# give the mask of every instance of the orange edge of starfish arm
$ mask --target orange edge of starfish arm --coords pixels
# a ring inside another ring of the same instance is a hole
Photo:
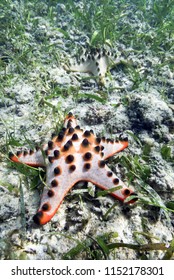
[[[66,195],[73,186],[78,182],[80,182],[80,180],[78,180],[72,184],[64,193],[62,199],[56,209],[50,214],[46,213],[48,212],[43,212],[42,210],[38,210],[38,213],[37,211],[36,216],[40,211],[41,215],[39,219],[39,225],[43,225],[50,221],[51,219],[56,213],[60,206]],[[130,194],[121,199],[119,195],[118,197],[115,193],[110,193],[112,196],[118,199],[123,202],[124,202],[124,201]],[[84,182],[85,181],[90,182],[96,185],[96,182],[94,182],[91,180],[85,179],[87,180],[83,179],[82,181]],[[107,190],[101,185],[97,184],[97,186],[104,190]],[[133,199],[129,201],[126,203],[129,204],[134,203],[134,199]],[[132,193],[133,195],[133,190]]]
[[[25,163],[20,161],[20,158],[15,155],[11,155],[10,158],[11,161],[13,162],[22,164],[33,167],[44,167],[44,165],[42,166],[41,164],[31,163],[29,162]]]

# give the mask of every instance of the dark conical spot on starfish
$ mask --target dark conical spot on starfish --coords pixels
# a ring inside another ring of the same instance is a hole
[[[48,156],[48,159],[50,163],[53,163],[55,158],[51,156]]]
[[[30,149],[29,152],[30,155],[33,155],[34,153],[34,151]]]
[[[60,151],[58,150],[54,150],[54,157],[57,159],[60,155]]]
[[[82,144],[81,142],[82,146],[86,147],[90,144],[89,143],[88,139],[84,138],[86,139],[83,139]]]
[[[44,151],[46,156],[48,156],[48,150],[47,149]]]
[[[52,133],[51,138],[53,139],[56,135],[56,133]]]
[[[91,57],[93,61],[95,60],[94,55],[91,56]]]
[[[78,140],[78,136],[75,132],[72,136],[71,140],[73,141]]]
[[[100,53],[97,58],[98,59],[102,58],[101,57]]]
[[[62,131],[60,132],[59,133],[57,139],[58,141],[62,141],[64,137],[64,132]]]
[[[48,143],[48,148],[51,149],[52,149],[54,144],[53,141],[50,140]]]
[[[74,132],[74,128],[72,127],[70,127],[68,131],[68,135],[70,135]]]
[[[108,171],[107,174],[108,177],[112,177],[113,173],[110,171]]]
[[[103,157],[104,155],[103,151],[102,153],[101,151],[100,156]]]
[[[68,155],[65,160],[67,164],[72,163],[74,160],[74,156],[72,155]]]
[[[106,140],[107,143],[110,143],[111,141],[110,137],[109,139],[108,137]]]
[[[91,159],[92,158],[92,154],[89,152],[88,152],[84,154],[83,159],[86,161]]]
[[[104,146],[102,146],[100,148],[102,152],[104,150]]]
[[[50,205],[48,203],[44,203],[42,207],[43,212],[44,211],[48,211],[50,209]]]
[[[127,195],[125,196],[130,195],[130,190],[129,189],[125,189],[124,191],[124,195]]]
[[[105,142],[106,138],[104,136],[101,138],[103,142]]]
[[[99,144],[100,144],[101,140],[101,138],[99,137],[96,138],[96,143]]]
[[[40,149],[40,147],[36,145],[35,148],[36,151],[39,151]]]
[[[86,130],[83,134],[84,137],[89,137],[91,134],[89,130]]]
[[[100,146],[95,146],[94,148],[95,152],[99,153],[100,151]]]
[[[123,140],[124,141],[128,142],[126,141],[128,141],[128,137],[124,137]]]
[[[100,68],[98,66],[97,68],[97,72],[99,73],[100,72]]]
[[[59,167],[55,167],[54,170],[54,174],[56,175],[60,175],[61,173],[61,169]]]
[[[94,131],[92,129],[90,130],[91,134],[94,134]]]
[[[18,158],[22,153],[21,151],[17,151],[16,155],[17,155]]]
[[[100,160],[98,163],[98,164],[100,168],[104,168],[106,163],[105,162],[104,160]]]
[[[91,164],[89,163],[85,163],[84,165],[84,169],[87,170],[89,170],[91,168]]]
[[[52,179],[51,186],[53,187],[57,187],[58,185],[58,181],[54,179],[53,181]]]
[[[96,66],[99,66],[99,62],[97,60],[96,62]]]
[[[69,146],[72,146],[73,144],[71,140],[68,140],[67,143]]]
[[[93,48],[92,51],[95,55],[97,53],[97,49],[95,48]]]
[[[68,114],[68,117],[72,117],[73,115],[72,111],[71,113],[70,111]]]
[[[72,120],[70,119],[69,121],[68,119],[67,128],[71,128],[72,126]]]
[[[113,180],[113,184],[117,185],[119,183],[119,179],[118,178],[114,178]]]
[[[75,129],[79,130],[80,128],[80,126],[78,124],[75,128]]]
[[[71,140],[67,141],[67,142],[64,146],[64,151],[68,151],[69,149],[72,145],[72,141]]]
[[[49,197],[53,197],[54,195],[54,191],[52,190],[48,190],[47,194]]]
[[[41,221],[40,223],[42,216],[43,218],[43,212],[41,211],[37,212],[33,217],[33,221],[38,225],[42,224],[41,223]]]
[[[91,56],[89,55],[87,57],[89,61],[91,58]]]
[[[28,151],[26,149],[23,153],[24,156],[28,155]]]
[[[70,165],[69,168],[70,173],[71,172],[75,171],[76,167],[75,165]]]
[[[11,159],[14,155],[12,152],[9,152],[9,158]]]
[[[120,134],[119,136],[119,140],[124,141],[128,142],[126,141],[128,141],[128,137],[124,136],[122,135],[124,134]]]

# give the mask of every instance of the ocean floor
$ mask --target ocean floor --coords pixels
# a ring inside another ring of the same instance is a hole
[[[118,23],[116,37],[106,34],[105,42],[95,33],[90,37],[91,31],[85,26],[85,17],[80,20],[74,11],[82,11],[86,3],[89,12],[91,1],[75,1],[72,7],[68,4],[56,4],[53,0],[49,6],[44,1],[42,7],[37,0],[22,6],[23,1],[7,1],[9,5],[1,7],[4,29],[0,35],[3,39],[0,45],[0,83],[0,192],[1,197],[0,208],[0,259],[155,259],[172,258],[172,253],[167,255],[167,251],[174,237],[174,76],[174,59],[172,45],[173,35],[166,28],[166,34],[157,34],[158,25],[151,20],[145,17],[141,8],[132,2],[117,1]],[[52,133],[60,131],[65,116],[70,111],[77,117],[78,123],[82,128],[93,129],[96,134],[114,139],[122,132],[129,138],[129,147],[108,160],[108,165],[121,180],[133,186],[140,199],[133,205],[124,205],[109,195],[97,196],[99,189],[91,183],[79,183],[69,192],[55,216],[44,226],[36,226],[32,219],[37,210],[44,185],[45,175],[44,171],[12,163],[7,154],[25,148],[29,149],[48,141]],[[104,46],[115,53],[119,62],[108,70],[104,87],[98,84],[98,79],[87,73],[66,71],[64,66],[89,44],[99,48]],[[93,14],[94,26],[98,31],[97,18]],[[147,10],[152,8],[151,1],[147,1]],[[164,36],[163,42],[159,42],[158,36]]]

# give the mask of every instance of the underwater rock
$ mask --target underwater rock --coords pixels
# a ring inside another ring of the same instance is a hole
[[[104,106],[96,105],[98,106],[89,107],[87,111],[86,112],[85,116],[83,118],[85,122],[89,125],[104,124],[108,119],[109,117],[110,119],[110,113],[111,113],[109,109],[110,108],[106,108],[109,110],[105,110],[107,109],[102,107]]]
[[[151,131],[155,129],[155,128],[159,128],[162,124],[168,125],[169,123],[172,119],[173,118],[172,111],[167,105],[164,101],[159,98],[158,98],[151,93],[152,94],[141,93],[143,94],[134,94],[130,100],[130,102],[128,106],[128,115],[134,129],[137,130],[148,129],[146,130]]]
[[[162,194],[164,197],[164,193],[167,199],[171,196],[170,192],[174,190],[174,186],[173,184],[174,180],[174,176],[173,169],[162,157],[159,153],[155,152],[152,152],[149,159],[149,165],[151,169],[151,174],[149,180],[149,185],[154,188],[157,192]]]
[[[112,117],[108,120],[106,122],[106,127],[107,131],[111,133],[112,134],[131,129],[131,122],[127,114],[127,108],[125,106],[121,105],[114,109],[110,113]]]

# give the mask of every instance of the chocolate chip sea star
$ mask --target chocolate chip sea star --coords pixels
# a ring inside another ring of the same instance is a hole
[[[79,60],[78,60],[74,63],[70,62],[70,66],[64,65],[65,70],[75,72],[90,73],[95,76],[99,77],[99,81],[98,81],[100,85],[105,85],[105,76],[109,66],[118,64],[119,60],[113,55],[113,53],[104,49],[99,50],[101,49],[92,48],[91,50],[86,50]]]
[[[131,195],[135,195],[134,191],[127,187],[109,168],[106,164],[105,160],[128,146],[128,139],[126,138],[122,139],[121,137],[117,140],[106,139],[105,137],[100,138],[95,136],[92,130],[83,130],[77,125],[75,117],[70,112],[65,120],[63,129],[46,144],[42,148],[26,151],[19,151],[15,154],[10,153],[9,157],[13,161],[19,163],[24,163],[27,165],[35,167],[46,167],[46,186],[44,189],[40,205],[38,212],[34,215],[33,219],[36,224],[43,225],[50,221],[60,206],[68,191],[79,181],[90,181],[102,189],[107,190],[118,186],[121,188],[109,193],[119,200],[124,202],[125,199]],[[127,203],[133,203],[138,199],[135,197]]]

